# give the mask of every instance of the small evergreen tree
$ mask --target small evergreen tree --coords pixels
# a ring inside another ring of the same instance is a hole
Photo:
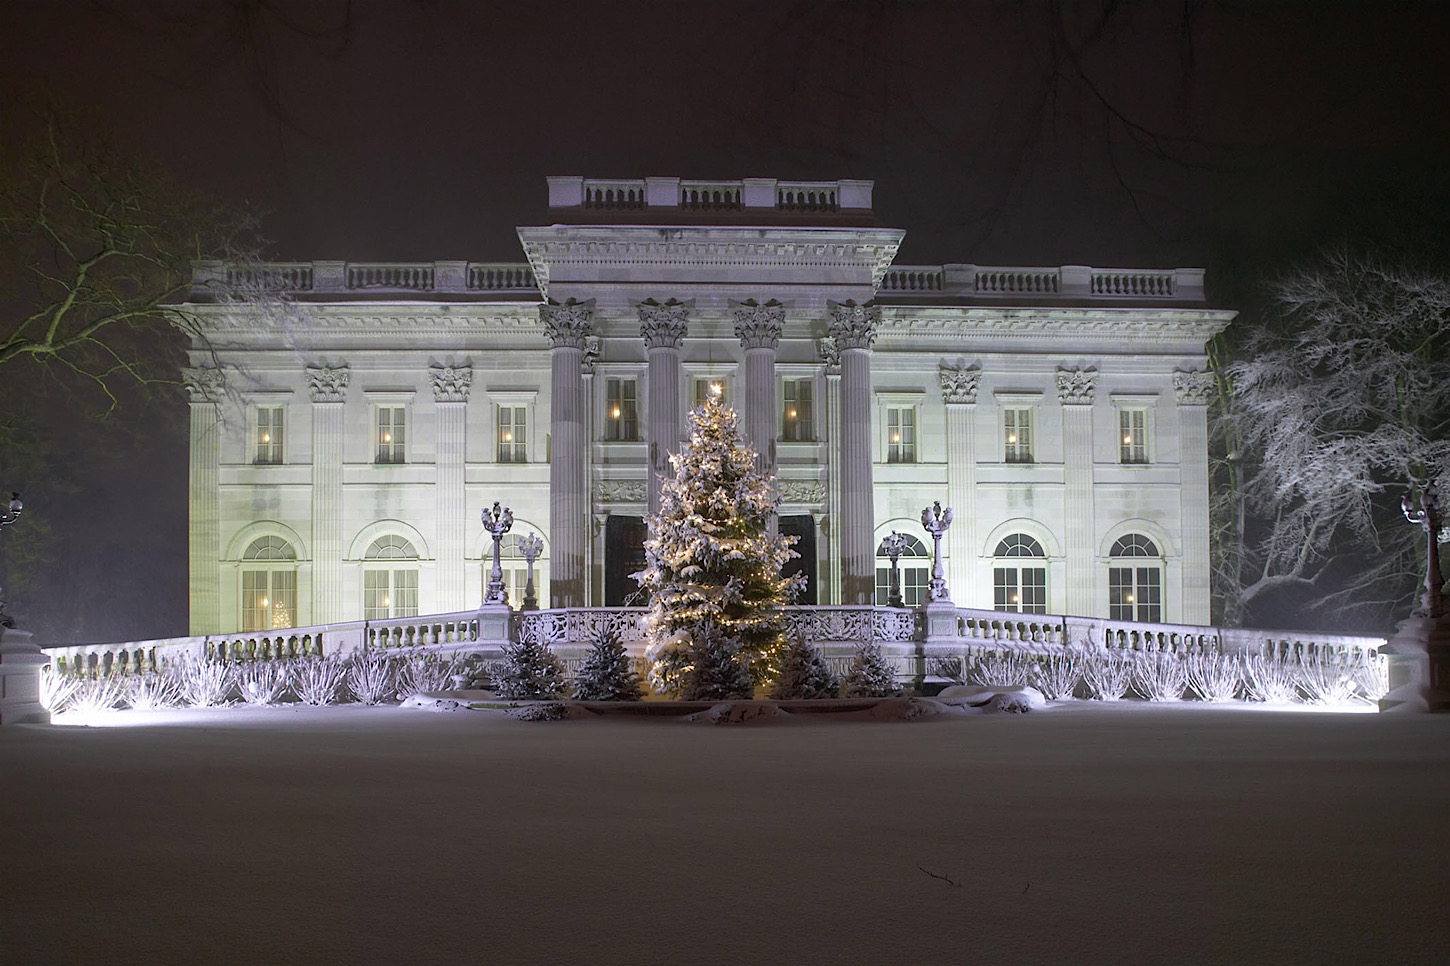
[[[692,660],[679,672],[680,696],[683,700],[727,700],[752,698],[754,691],[754,681],[741,659],[739,642],[707,617],[697,626],[697,636],[692,639],[688,651]]]
[[[776,700],[833,698],[839,696],[840,684],[816,645],[802,637],[797,637],[790,645],[784,657],[782,671],[772,686],[768,696]]]
[[[899,694],[900,690],[897,686],[895,669],[886,659],[878,645],[873,642],[867,642],[858,647],[856,657],[845,678],[841,688],[842,695],[849,697],[890,697]]]
[[[504,661],[496,677],[496,690],[500,697],[509,700],[557,699],[567,697],[569,689],[562,664],[554,653],[543,643],[526,640],[504,646]]]
[[[631,661],[614,627],[604,626],[593,641],[590,653],[576,675],[575,690],[577,699],[589,701],[638,701],[643,697],[639,675],[634,672]]]

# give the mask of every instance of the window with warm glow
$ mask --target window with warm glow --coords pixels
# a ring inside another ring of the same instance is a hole
[[[262,406],[255,409],[256,434],[255,439],[254,464],[279,464],[283,462],[284,418],[284,407]]]
[[[1145,409],[1125,409],[1118,410],[1119,432],[1120,462],[1124,464],[1144,464],[1148,462],[1147,437],[1147,413]]]
[[[911,406],[893,407],[886,408],[886,462],[891,463],[916,463],[916,408]]]
[[[372,543],[365,555],[363,598],[365,621],[416,616],[418,612],[418,565],[382,564],[383,561],[416,561],[418,557],[416,550],[406,538],[396,535],[385,535]]]
[[[703,377],[694,379],[693,390],[694,407],[702,406],[713,394],[723,403],[727,402],[727,389],[724,377]]]
[[[782,382],[782,418],[781,441],[809,441],[814,439],[813,406],[813,381],[807,377],[799,379],[787,379]]]
[[[376,410],[376,463],[385,464],[400,464],[405,462],[406,446],[406,407],[378,406]]]
[[[1162,558],[1158,546],[1151,540],[1140,534],[1129,534],[1116,541],[1110,551],[1113,563],[1109,568],[1109,615],[1110,619],[1150,623],[1159,623],[1162,619]],[[1126,561],[1134,557],[1131,565]]]
[[[297,595],[296,554],[289,542],[277,536],[264,536],[252,542],[242,555],[241,588],[241,622],[243,631],[251,632],[294,627],[297,619]]]
[[[994,609],[1001,611],[1043,614],[1047,613],[1046,572],[1045,560],[1041,563],[1023,564],[1018,558],[1034,558],[1041,560],[1046,556],[1042,545],[1033,537],[1021,533],[1009,535],[999,543],[994,553]]]
[[[527,407],[500,405],[498,409],[497,437],[498,443],[498,463],[520,463],[527,462]]]
[[[607,378],[606,385],[604,436],[605,440],[638,440],[637,380],[631,378]]]
[[[1014,407],[1003,409],[1003,418],[1004,461],[1010,463],[1033,463],[1032,438],[1032,409]]]

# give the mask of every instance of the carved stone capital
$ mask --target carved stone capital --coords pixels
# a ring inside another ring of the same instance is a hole
[[[183,367],[182,374],[185,387],[192,403],[217,403],[221,399],[224,383],[224,377],[221,369],[212,367]]]
[[[880,323],[880,310],[878,306],[857,304],[852,299],[842,303],[828,301],[827,305],[830,315],[827,325],[827,330],[839,351],[851,349],[871,349]]]
[[[1173,382],[1178,404],[1203,406],[1208,404],[1217,396],[1217,382],[1212,372],[1175,370],[1173,374]]]
[[[974,404],[976,400],[979,380],[981,375],[980,369],[975,366],[954,366],[943,362],[939,364],[938,374],[939,382],[944,402],[948,404]]]
[[[602,339],[597,336],[589,336],[584,339],[583,351],[581,359],[581,370],[583,374],[592,376],[602,351]]]
[[[1059,367],[1056,374],[1057,389],[1060,403],[1064,405],[1092,405],[1094,398],[1099,374],[1096,370]]]
[[[785,306],[773,299],[761,304],[751,299],[741,302],[732,302],[731,306],[734,318],[734,332],[744,349],[776,349],[783,329]]]
[[[650,299],[638,304],[641,333],[647,349],[662,348],[678,348],[687,334],[687,321],[691,304],[671,299],[664,303]]]
[[[829,375],[839,375],[841,370],[839,350],[832,338],[819,338],[816,342],[817,351],[823,363],[825,373]]]
[[[346,392],[351,374],[346,364],[337,367],[317,366],[306,366],[306,372],[309,392],[313,403],[340,403],[345,401]]]
[[[430,368],[435,400],[441,402],[467,402],[470,394],[472,371],[471,366],[454,367],[436,366]]]
[[[540,319],[545,329],[545,333],[554,348],[563,347],[583,348],[585,339],[590,333],[595,300],[578,301],[572,298],[562,304],[551,301],[539,307]]]

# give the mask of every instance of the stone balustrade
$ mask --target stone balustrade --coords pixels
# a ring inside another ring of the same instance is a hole
[[[737,210],[768,209],[776,211],[817,214],[850,211],[869,211],[872,206],[873,182],[866,180],[844,180],[821,182],[789,181],[767,178],[751,178],[738,181],[700,181],[677,178],[597,179],[569,176],[548,178],[550,207],[621,211],[667,208],[694,210]]]
[[[269,295],[316,297],[349,297],[389,295],[410,296],[416,294],[494,297],[511,294],[530,301],[541,298],[536,280],[528,263],[488,263],[445,260],[419,263],[330,261],[241,264],[202,260],[194,267],[191,297],[193,301],[264,298]]]
[[[1018,267],[952,264],[940,266],[891,266],[884,275],[878,296],[888,302],[893,296],[941,298],[945,300],[990,301],[1025,299],[1036,301],[1098,300],[1126,303],[1156,302],[1201,303],[1205,300],[1202,269],[1101,269],[1084,266]]]

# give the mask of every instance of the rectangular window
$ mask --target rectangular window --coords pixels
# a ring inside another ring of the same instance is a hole
[[[1147,438],[1146,430],[1147,414],[1145,409],[1126,409],[1118,409],[1119,428],[1120,462],[1124,464],[1144,464],[1148,462]]]
[[[242,631],[252,632],[295,627],[296,611],[296,572],[292,570],[244,570],[242,574]]]
[[[1028,408],[1007,408],[1003,410],[1004,454],[1005,463],[1032,463],[1032,410]]]
[[[1109,568],[1110,619],[1132,621],[1143,623],[1158,623],[1162,620],[1161,573],[1159,566],[1149,567],[1113,567]]]
[[[520,463],[527,462],[527,407],[499,405],[498,410],[498,463]]]
[[[718,387],[719,398],[722,403],[727,402],[725,381],[723,377],[703,377],[694,379],[693,388],[694,407],[702,406],[709,397],[713,387]]]
[[[908,607],[922,606],[927,601],[930,581],[928,568],[900,566],[899,573],[903,606]],[[887,606],[889,602],[889,591],[890,571],[889,567],[877,567],[876,572],[875,603],[880,606]]]
[[[813,381],[808,378],[784,380],[782,384],[782,422],[781,441],[810,441],[814,439],[813,409]]]
[[[405,462],[406,444],[406,407],[380,406],[376,410],[376,463],[385,464],[400,464]]]
[[[410,570],[365,570],[364,575],[364,620],[376,620],[416,616],[418,612],[418,571]]]
[[[887,427],[886,432],[887,463],[916,463],[916,407],[906,406],[904,407],[888,407],[886,411]]]
[[[256,408],[256,444],[254,464],[281,464],[283,460],[284,418],[284,407],[263,406]]]
[[[605,426],[604,439],[609,440],[638,440],[637,380],[630,378],[608,378],[606,382]]]
[[[996,567],[994,571],[994,609],[1001,611],[1045,614],[1047,602],[1046,587],[1046,568],[1032,567]]]

